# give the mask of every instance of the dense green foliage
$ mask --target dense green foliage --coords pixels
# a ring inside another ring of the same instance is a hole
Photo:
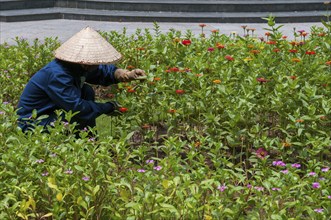
[[[122,84],[108,88],[95,87],[100,101],[118,100],[129,111],[118,117],[100,116],[97,126],[97,138],[88,138],[88,131],[81,131],[81,138],[75,138],[73,125],[58,121],[48,135],[38,128],[32,133],[23,134],[16,124],[15,107],[23,88],[30,76],[53,58],[52,52],[60,45],[57,39],[36,40],[31,45],[25,39],[17,39],[17,45],[0,44],[0,84],[1,88],[0,101],[0,155],[1,159],[0,184],[0,219],[7,219],[230,219],[327,219],[331,214],[331,141],[330,137],[331,113],[331,22],[324,22],[324,28],[313,28],[308,31],[296,31],[293,42],[283,36],[271,17],[268,22],[270,28],[263,39],[257,38],[249,28],[243,27],[244,36],[219,34],[216,30],[208,37],[204,37],[203,26],[201,36],[195,36],[190,32],[183,33],[176,29],[163,34],[156,23],[154,30],[137,30],[136,34],[130,36],[123,32],[100,32],[125,57],[118,66],[124,68],[140,68],[147,71],[148,81]],[[69,111],[66,118],[72,117]]]

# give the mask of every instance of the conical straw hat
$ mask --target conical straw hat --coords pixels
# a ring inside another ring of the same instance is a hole
[[[77,33],[68,40],[61,45],[55,52],[55,57],[61,60],[76,63],[84,64],[88,65],[107,64],[115,63],[121,59],[122,55],[108,42],[97,32],[90,27],[86,27]]]

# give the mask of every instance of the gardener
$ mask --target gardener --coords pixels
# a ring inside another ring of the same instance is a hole
[[[37,124],[45,127],[58,119],[55,110],[60,110],[77,112],[70,122],[77,122],[77,129],[82,129],[95,126],[97,117],[103,114],[107,114],[111,115],[119,110],[119,104],[115,102],[109,102],[103,103],[95,102],[95,93],[91,86],[85,83],[107,86],[121,82],[127,82],[146,75],[144,71],[140,69],[135,69],[131,71],[118,68],[113,64],[121,59],[122,55],[98,33],[91,28],[87,27],[77,33],[67,41],[60,46],[55,52],[55,59],[49,63],[35,74],[27,84],[20,98],[18,106],[19,124],[23,131],[34,128]],[[35,120],[40,116],[46,116],[39,120]],[[34,110],[37,116],[32,118]]]

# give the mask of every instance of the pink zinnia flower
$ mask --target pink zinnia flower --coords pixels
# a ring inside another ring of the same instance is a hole
[[[222,192],[226,190],[224,189],[228,188],[224,185],[221,185],[216,188]]]
[[[283,167],[287,165],[282,161],[273,161],[272,165],[276,166],[280,166]]]
[[[87,181],[91,180],[90,179],[90,177],[86,176],[82,177],[82,180]]]
[[[325,210],[322,208],[318,208],[313,210],[318,213],[321,213]]]
[[[150,159],[151,160],[146,160],[146,162],[147,164],[154,163],[154,160]]]
[[[139,169],[138,168],[137,172],[143,173],[147,171],[143,169]]]
[[[44,163],[44,160],[43,159],[39,159],[35,161],[37,162],[35,163],[40,163],[38,164],[43,163]]]
[[[321,171],[324,172],[328,172],[330,168],[328,167],[324,167],[326,168],[322,168]]]
[[[284,174],[288,174],[289,171],[286,169],[279,172],[282,172]]]
[[[257,157],[261,159],[265,159],[266,156],[268,156],[268,152],[263,148],[259,148],[256,152]]]
[[[315,172],[312,172],[308,173],[308,176],[316,176],[316,173]]]
[[[300,168],[301,166],[301,164],[296,163],[291,165],[291,166],[295,168]]]
[[[259,191],[263,191],[264,189],[264,187],[257,187],[259,186],[253,188]]]
[[[316,189],[319,188],[320,188],[320,184],[318,182],[314,182],[313,184],[312,182],[312,187]]]
[[[162,166],[155,166],[153,169],[158,171],[162,169]]]

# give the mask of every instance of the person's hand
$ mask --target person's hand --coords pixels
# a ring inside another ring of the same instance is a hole
[[[146,75],[144,70],[139,69],[135,69],[131,71],[126,70],[122,69],[117,69],[115,72],[115,78],[120,82],[128,82],[134,80],[141,79],[145,79]]]
[[[121,106],[118,102],[114,101],[108,101],[110,102],[106,102],[112,105],[112,110],[106,114],[109,116],[118,116],[122,115],[122,112],[120,110]]]

